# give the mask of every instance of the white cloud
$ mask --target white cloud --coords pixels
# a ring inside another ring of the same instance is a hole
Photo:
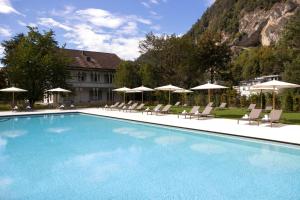
[[[51,15],[58,16],[65,16],[74,12],[75,8],[75,7],[70,5],[66,5],[63,10],[57,10],[53,9],[50,13]]]
[[[15,9],[13,8],[9,0],[0,0],[0,13],[7,14],[13,13],[18,14],[22,14],[20,13]]]
[[[78,17],[83,19],[93,24],[94,25],[101,27],[112,28],[112,29],[120,27],[124,22],[124,18],[116,16],[109,12],[105,10],[92,8],[88,8],[90,9],[80,10],[76,11],[76,13],[78,16]]]
[[[93,51],[99,51],[115,53],[123,59],[132,60],[139,56],[139,41],[143,39],[145,32],[141,31],[141,26],[150,30],[152,25],[152,21],[135,15],[123,15],[110,12],[106,10],[92,8],[77,10],[73,7],[66,7],[62,11],[53,10],[49,13],[54,17],[40,17],[37,23],[42,26],[49,28],[58,28],[64,30],[65,32],[64,36],[68,42],[67,44],[75,46],[75,48]],[[22,26],[27,23],[19,22]],[[72,14],[67,14],[71,12],[72,10]]]
[[[57,27],[65,30],[68,31],[72,30],[72,28],[61,23],[51,18],[39,18],[38,20],[38,24],[42,25],[46,27]]]
[[[0,25],[0,36],[6,37],[10,37],[12,34],[11,35],[11,30],[9,28],[1,27]]]
[[[141,4],[146,7],[149,8],[152,6],[150,5],[159,5],[161,3],[167,3],[167,0],[149,0],[147,1],[142,1]]]
[[[150,8],[150,5],[146,2],[141,2],[142,5],[148,8]]]

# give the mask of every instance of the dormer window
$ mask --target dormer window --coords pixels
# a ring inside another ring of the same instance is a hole
[[[91,57],[87,56],[86,59],[86,61],[90,62],[91,61]]]

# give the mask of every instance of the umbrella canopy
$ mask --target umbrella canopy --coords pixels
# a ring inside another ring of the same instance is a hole
[[[291,88],[295,88],[300,87],[300,85],[295,84],[281,81],[276,80],[273,80],[269,81],[255,85],[254,84],[253,88],[267,88],[272,89],[276,88],[278,89]]]
[[[149,91],[154,91],[154,89],[149,88],[142,85],[142,86],[134,88],[132,89],[137,90],[142,92]]]
[[[229,88],[221,85],[220,85],[208,83],[202,85],[200,85],[190,89],[195,90],[208,90],[208,104],[210,101],[210,91],[214,89],[222,89]]]
[[[0,90],[0,92],[8,92],[12,93],[12,104],[14,107],[14,93],[17,92],[26,92],[28,91],[20,88],[12,87],[8,87],[10,88],[5,88]]]
[[[26,92],[28,91],[20,88],[12,87],[8,87],[10,88],[5,88],[0,90],[2,92]]]
[[[61,88],[57,87],[59,88],[56,88],[52,89],[46,91],[48,92],[56,92],[69,93],[72,91]]]
[[[125,87],[120,87],[122,88],[118,88],[111,91],[122,92],[126,92],[132,89]]]
[[[120,87],[122,88],[118,88],[111,91],[119,92],[123,92],[123,100],[125,104],[125,100],[126,96],[125,97],[126,93],[127,92],[131,90],[132,89],[125,87]]]
[[[201,85],[200,85],[190,89],[195,90],[204,90],[209,89],[207,90],[214,89],[223,89],[227,88],[227,87],[215,84],[208,83]]]
[[[131,89],[125,92],[126,93],[141,93],[142,91],[137,90],[133,89]]]
[[[168,85],[167,85],[155,88],[155,90],[166,91],[170,92],[169,93],[169,103],[170,105],[170,100],[171,92],[178,90],[181,90],[182,88],[175,86],[174,86],[170,84]]]
[[[47,92],[51,92],[62,93],[69,93],[72,91],[68,90],[58,87],[59,88],[55,88],[47,90]],[[56,98],[57,102],[58,104],[60,99],[59,93]]]
[[[273,94],[273,109],[275,109],[275,95],[276,89],[279,90],[277,89],[291,88],[295,88],[300,87],[300,85],[295,84],[281,81],[276,80],[273,80],[269,81],[252,86],[252,88],[260,89],[261,88],[265,88],[263,89],[267,88],[272,90]]]
[[[172,91],[175,93],[192,93],[193,91],[185,89],[180,89],[182,90],[178,90]]]
[[[142,85],[142,86],[134,88],[132,89],[139,91],[143,92],[142,93],[142,104],[143,102],[143,98],[144,100],[143,96],[144,94],[143,93],[145,92],[149,92],[154,91],[154,89],[146,87]]]

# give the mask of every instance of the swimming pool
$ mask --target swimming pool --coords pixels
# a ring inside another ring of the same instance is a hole
[[[209,134],[146,124],[82,114],[62,114],[60,115],[49,115],[0,118],[0,198],[5,200],[16,199],[44,200],[51,199],[140,199],[193,199],[216,200],[250,200],[254,199],[265,200],[300,200],[300,148],[269,143],[246,140]]]

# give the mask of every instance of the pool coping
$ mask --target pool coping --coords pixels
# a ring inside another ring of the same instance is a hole
[[[35,112],[37,113],[33,112],[8,113],[3,115],[3,113],[0,113],[0,120],[1,118],[10,117],[14,117],[35,116],[40,115],[67,114],[84,114],[98,116],[115,119],[124,120],[135,122],[143,123],[162,126],[169,127],[177,128],[185,130],[196,131],[203,131],[212,134],[223,136],[237,137],[242,138],[254,140],[265,141],[280,144],[290,145],[299,147],[300,143],[294,142],[285,141],[276,139],[274,139],[259,137],[252,136],[241,134],[226,132],[226,130],[222,131],[216,131],[198,128],[189,127],[183,126],[179,126],[168,124],[147,121],[134,119],[131,119],[123,117],[118,117],[110,115],[106,115],[99,113],[94,113],[92,112],[88,109],[76,109],[74,110],[50,110]]]

